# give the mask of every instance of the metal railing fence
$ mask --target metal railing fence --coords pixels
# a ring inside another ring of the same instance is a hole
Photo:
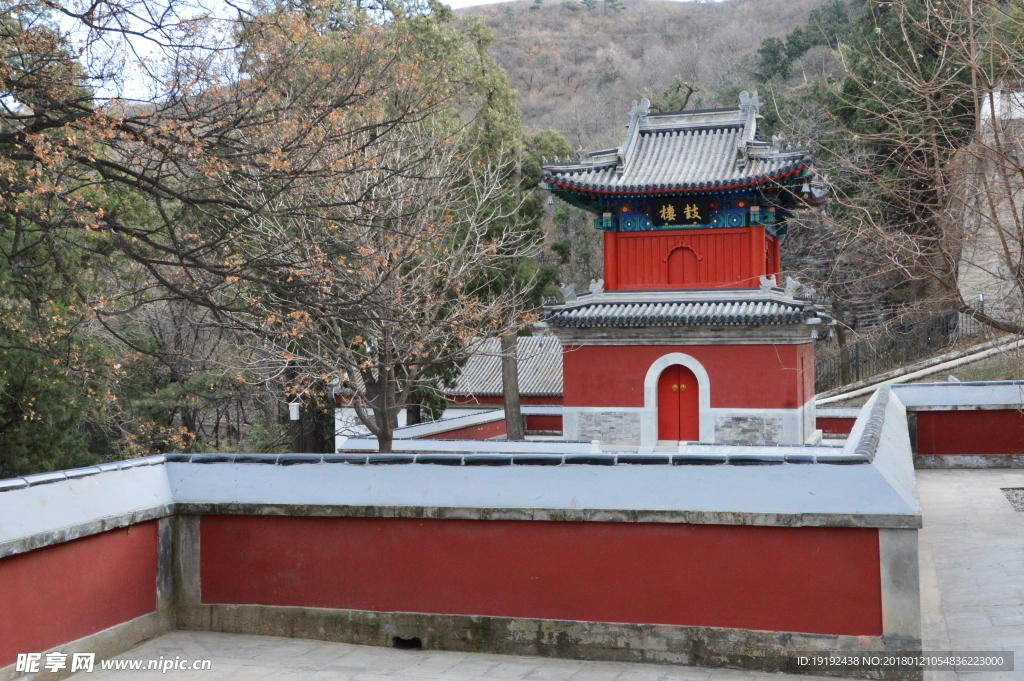
[[[854,341],[848,341],[845,348],[838,348],[838,342],[834,340],[828,344],[831,348],[826,349],[819,346],[815,364],[815,390],[819,393],[862,380],[937,354],[952,347],[962,340],[980,335],[986,327],[972,317],[962,315],[956,310],[919,321],[879,327],[873,338],[861,338]]]

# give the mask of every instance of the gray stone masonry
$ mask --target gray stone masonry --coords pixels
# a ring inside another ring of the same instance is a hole
[[[579,421],[579,439],[586,440],[597,440],[609,444],[637,444],[640,440],[640,414],[635,412],[609,411],[605,412],[581,412],[578,417]]]
[[[755,445],[773,445],[783,441],[783,423],[781,417],[743,416],[715,416],[715,442],[720,444]]]

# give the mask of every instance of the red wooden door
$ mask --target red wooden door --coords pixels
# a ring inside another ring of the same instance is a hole
[[[668,258],[668,281],[670,286],[677,287],[696,284],[698,280],[698,259],[696,254],[691,248],[681,247],[672,251]]]
[[[680,365],[672,365],[664,370],[659,378],[658,387],[658,440],[676,440],[699,441],[699,393],[697,379],[691,370]]]

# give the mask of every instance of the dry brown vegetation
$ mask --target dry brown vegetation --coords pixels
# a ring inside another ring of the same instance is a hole
[[[553,128],[565,133],[574,147],[605,148],[620,144],[627,113],[633,101],[646,93],[661,94],[677,77],[701,87],[689,106],[697,108],[736,106],[736,92],[754,84],[751,74],[753,57],[764,37],[780,37],[806,22],[809,12],[821,4],[821,0],[729,0],[719,3],[626,1],[623,11],[608,9],[602,0],[592,10],[573,0],[546,0],[535,10],[532,2],[520,1],[468,8],[457,12],[461,16],[477,15],[494,30],[497,40],[490,53],[507,71],[519,95],[524,127],[539,130]]]

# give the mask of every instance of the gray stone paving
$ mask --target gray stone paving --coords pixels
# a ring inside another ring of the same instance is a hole
[[[925,526],[920,535],[924,648],[937,651],[1014,650],[1019,671],[998,673],[927,672],[925,681],[1024,681],[1024,514],[1014,510],[1000,488],[1024,486],[1024,470],[991,470],[930,470],[917,472]],[[200,632],[173,632],[138,646],[123,659],[213,659],[212,671],[111,671],[77,675],[75,679],[105,681],[116,679],[180,681],[261,681],[265,679],[325,681],[811,681],[817,677],[750,673],[728,670],[425,651],[399,651],[391,649],[270,637],[245,636]]]
[[[544,681],[826,681],[817,677],[751,673],[731,670],[604,662],[433,651],[401,651],[387,648],[271,637],[178,631],[154,639],[137,647],[121,658],[137,660],[163,659],[213,659],[213,668],[209,671],[97,671],[72,677],[81,681],[187,681],[277,681]]]
[[[924,526],[920,534],[920,554],[924,643],[926,649],[942,651],[1014,650],[1017,672],[959,673],[937,672],[927,675],[934,681],[951,681],[958,678],[985,681],[1024,680],[1024,514],[1014,510],[1001,488],[1024,487],[1024,471],[1013,469],[990,469],[986,470],[918,470],[918,490],[922,505]]]

